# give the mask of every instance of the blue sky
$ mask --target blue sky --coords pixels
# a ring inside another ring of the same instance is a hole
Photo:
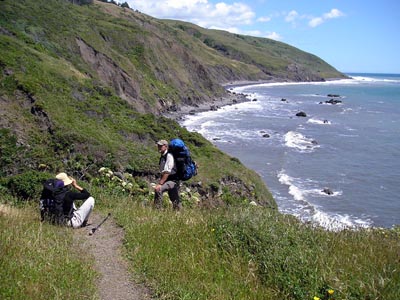
[[[342,72],[400,73],[400,61],[399,57],[400,49],[400,0],[394,0],[287,0],[239,0],[235,1],[227,0],[123,0],[119,3],[127,2],[132,9],[136,9],[153,17],[188,21],[206,28],[219,29],[241,34],[271,38],[291,45],[307,52],[315,54]]]

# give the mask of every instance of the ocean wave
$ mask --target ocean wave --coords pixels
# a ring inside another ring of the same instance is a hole
[[[304,222],[310,222],[316,225],[332,231],[339,231],[345,229],[354,229],[370,227],[372,225],[372,221],[366,217],[363,219],[346,214],[342,215],[340,214],[328,213],[323,211],[317,206],[309,202],[307,198],[316,195],[330,197],[336,197],[341,195],[343,191],[336,191],[331,195],[327,195],[322,189],[314,188],[307,188],[304,180],[292,177],[285,173],[285,170],[281,170],[278,174],[278,179],[281,184],[288,186],[288,192],[293,198],[295,202],[290,208],[287,204],[283,212],[296,216],[300,220]],[[318,183],[308,179],[308,183],[318,184]]]
[[[362,82],[372,82],[370,83],[379,82],[396,83],[400,83],[400,80],[396,79],[378,78],[369,77],[359,76],[353,76],[352,78],[357,81]]]
[[[231,88],[233,89],[231,90],[239,93],[244,93],[248,89],[255,87],[270,87],[277,86],[300,85],[322,85],[326,86],[335,85],[357,85],[365,83],[391,83],[400,84],[400,79],[379,78],[363,76],[351,76],[350,78],[344,79],[331,80],[320,82],[275,82],[265,83],[251,84],[243,86]]]
[[[367,218],[366,219],[362,219],[347,214],[343,215],[337,214],[330,214],[322,211],[318,209],[316,209],[314,214],[312,215],[311,220],[314,223],[328,230],[333,231],[339,231],[347,229],[356,229],[367,228],[372,226],[373,222]]]
[[[244,86],[236,87],[231,90],[237,93],[245,93],[246,90],[249,89],[256,87],[270,87],[279,86],[300,85],[328,85],[326,86],[333,85],[354,84],[358,84],[364,81],[358,80],[350,78],[351,79],[345,79],[335,80],[320,82],[277,82],[269,83],[251,84]]]
[[[315,150],[315,149],[320,147],[316,141],[310,138],[304,136],[300,133],[292,131],[288,131],[284,136],[285,145],[290,148],[293,148],[301,152],[310,152]]]
[[[313,124],[326,125],[330,125],[331,123],[330,121],[326,120],[314,119],[312,118],[308,120],[307,123]]]

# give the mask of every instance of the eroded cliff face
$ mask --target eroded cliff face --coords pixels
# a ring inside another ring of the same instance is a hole
[[[135,110],[142,113],[149,112],[155,112],[155,109],[153,108],[140,97],[140,87],[137,80],[133,79],[131,75],[126,72],[115,62],[111,58],[95,49],[80,38],[76,38],[76,42],[79,48],[80,54],[83,60],[94,70],[101,81],[106,85],[112,87],[117,95],[128,102]]]
[[[309,68],[309,64],[295,63],[293,61],[305,62],[314,59],[320,67],[321,61],[311,56],[305,58],[306,54],[299,52],[301,59],[289,56],[297,54],[292,48],[293,53],[283,55],[288,59],[277,64],[282,67],[286,64],[286,68],[279,70],[269,67],[268,61],[259,58],[263,51],[257,48],[258,53],[245,50],[254,45],[264,45],[261,39],[254,40],[227,33],[220,36],[222,40],[214,40],[211,44],[207,42],[214,33],[210,31],[205,33],[193,28],[192,25],[187,25],[189,29],[182,30],[186,25],[170,25],[134,10],[120,7],[114,4],[94,1],[94,6],[111,18],[116,18],[121,22],[117,33],[116,28],[94,26],[92,37],[77,36],[75,40],[79,48],[79,54],[84,62],[93,70],[93,76],[98,78],[104,85],[112,88],[117,96],[123,99],[138,112],[158,114],[177,109],[183,105],[195,107],[212,101],[217,97],[226,96],[226,92],[221,84],[233,81],[257,81],[261,80],[294,81],[324,81],[324,75]],[[266,51],[266,53],[285,51],[290,47],[273,42],[267,47],[277,47],[276,51]],[[234,46],[238,40],[241,44],[236,50]],[[256,53],[257,59],[250,53]],[[279,61],[275,56],[272,60]]]

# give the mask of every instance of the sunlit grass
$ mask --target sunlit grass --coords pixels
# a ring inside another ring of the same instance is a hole
[[[94,283],[95,273],[92,266],[92,262],[84,250],[73,243],[71,229],[58,227],[40,223],[38,213],[31,205],[25,208],[16,208],[0,211],[0,299],[24,300],[61,299],[96,299],[96,291]]]
[[[324,300],[343,299],[353,300],[366,299],[397,299],[400,292],[400,272],[399,268],[400,232],[398,228],[392,229],[345,230],[338,232],[331,232],[302,223],[293,218],[265,208],[246,206],[213,209],[185,208],[177,213],[167,206],[162,210],[154,210],[148,197],[124,196],[120,193],[109,193],[90,187],[96,197],[96,210],[112,213],[118,224],[125,228],[124,253],[129,259],[131,271],[151,288],[160,299],[316,299]],[[39,223],[38,216],[32,205],[0,213],[0,276],[0,299],[95,299],[96,292],[93,283],[95,276],[92,266],[92,262],[72,240],[72,230]]]
[[[135,203],[133,199],[110,199],[118,221],[126,230],[126,238],[125,245],[132,264],[153,287],[163,299],[310,299],[316,297],[322,300],[329,299],[396,299],[400,292],[400,272],[398,263],[400,246],[399,230],[376,229],[370,230],[331,232],[300,223],[294,217],[282,215],[267,209],[249,207],[209,210],[187,209],[177,214],[169,209],[160,211]]]

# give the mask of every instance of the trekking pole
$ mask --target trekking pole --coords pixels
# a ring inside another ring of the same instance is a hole
[[[93,235],[98,228],[99,230],[99,228],[111,215],[111,213],[108,213],[108,214],[96,227],[92,228],[90,232],[89,231],[89,235]]]

